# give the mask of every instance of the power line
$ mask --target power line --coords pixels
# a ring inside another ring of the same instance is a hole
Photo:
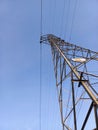
[[[41,4],[40,11],[40,34],[42,37],[42,32],[43,26],[42,25],[43,19],[42,18],[43,12],[42,7],[43,9],[43,3],[42,5],[43,1],[41,0],[40,3]]]
[[[65,10],[65,2],[67,1],[64,0],[63,13],[62,12],[61,22],[61,26],[60,37],[62,34],[63,22]]]
[[[56,16],[54,12],[53,19],[53,25],[52,29],[53,27],[53,31],[55,34],[55,26]],[[57,5],[56,0],[54,0],[54,11],[56,11],[56,7]]]
[[[70,0],[68,0],[68,6],[66,15],[65,28],[65,38],[66,40],[67,28],[69,16],[70,6]]]
[[[41,122],[42,118],[41,111],[42,97],[42,43],[40,41],[40,87],[39,100],[40,101],[39,106],[39,130],[41,130]],[[40,19],[40,36],[42,36],[42,21],[43,23],[42,18],[42,0],[41,1],[40,0],[41,4],[40,10],[41,8],[40,12],[41,10]],[[40,40],[41,40],[41,39],[40,38]]]
[[[39,117],[39,121],[40,123],[39,128],[40,126],[39,130],[41,130],[41,118],[42,120],[41,113],[41,109],[42,97],[42,45],[40,43],[40,92],[39,99],[40,103],[39,106],[39,113],[40,111]]]
[[[76,12],[77,4],[77,0],[75,2],[75,4],[73,14],[72,18],[71,29],[69,38],[69,42],[70,42],[72,34],[74,22]]]

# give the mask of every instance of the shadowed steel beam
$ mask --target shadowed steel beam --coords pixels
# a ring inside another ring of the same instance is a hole
[[[72,96],[73,104],[73,108],[74,120],[74,130],[77,130],[77,126],[76,113],[75,103],[75,99],[74,86],[74,82],[72,81]],[[73,80],[73,73],[71,73],[71,76],[72,80]]]
[[[95,116],[96,128],[98,130],[98,114],[97,110],[98,106],[94,104],[94,108]]]
[[[84,130],[86,124],[88,119],[93,107],[93,102],[92,102],[89,109],[85,119],[83,124],[81,130]]]
[[[70,128],[68,128],[70,127],[64,124],[64,127],[68,130],[73,130]]]

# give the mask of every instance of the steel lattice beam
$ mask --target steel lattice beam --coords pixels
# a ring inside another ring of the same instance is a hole
[[[89,118],[91,110],[94,109],[95,115],[94,115],[96,127],[97,130],[98,128],[98,113],[97,115],[98,107],[98,89],[92,85],[95,83],[91,83],[91,80],[90,80],[92,77],[98,79],[98,76],[89,72],[88,71],[88,65],[91,61],[96,62],[98,61],[98,52],[97,52],[87,49],[69,43],[64,41],[57,37],[51,34],[49,34],[41,37],[41,43],[49,44],[51,47],[53,59],[55,75],[56,79],[56,84],[58,93],[58,97],[61,115],[61,119],[63,127],[63,130],[80,130],[78,129],[83,130],[85,127]],[[80,106],[79,101],[80,103],[82,99],[88,99],[92,105],[89,105],[88,109],[89,110],[85,112],[85,116],[83,118],[82,122],[84,122],[79,128],[78,124],[81,122],[77,121],[77,115],[78,117],[77,111]],[[69,125],[68,120],[72,115],[73,125]],[[81,62],[77,61],[74,61],[75,57],[77,59],[82,58],[86,60]],[[68,95],[64,93],[64,89],[68,89],[69,93],[69,96],[66,96]],[[64,100],[67,99],[67,107],[65,108]],[[69,81],[71,82],[71,87],[66,87]],[[77,95],[76,89],[79,91]],[[69,88],[71,88],[71,95],[70,92]],[[66,110],[67,108],[67,112],[65,112]],[[72,114],[72,113],[73,111],[73,117]],[[69,98],[72,97],[72,99]],[[71,107],[71,108],[68,107],[72,106]],[[85,97],[84,95],[85,92]]]

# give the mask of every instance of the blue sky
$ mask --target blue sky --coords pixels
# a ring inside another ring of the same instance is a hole
[[[40,59],[39,61],[40,53],[40,46],[39,42],[40,36],[40,0],[0,0],[0,62],[0,122],[0,130],[39,130],[39,106],[40,98],[39,100],[40,81],[39,77],[40,69]],[[42,126],[42,130],[61,130],[60,115],[58,105],[54,74],[53,68],[51,52],[49,46],[43,46],[42,65],[42,122],[41,120]],[[77,2],[76,14],[74,19],[71,38],[70,41],[71,42],[84,47],[89,48],[93,50],[98,51],[98,12],[98,0],[83,0]],[[65,10],[63,10],[64,0],[59,1],[55,0],[43,0],[43,34],[54,33],[54,34],[63,38],[67,41],[69,41],[70,31],[72,19],[72,15],[75,3],[75,0],[70,0],[70,5],[68,0],[65,1]],[[63,17],[62,16],[63,11],[64,12]]]

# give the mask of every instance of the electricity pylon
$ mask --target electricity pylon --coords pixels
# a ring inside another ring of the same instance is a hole
[[[98,52],[94,52],[94,51],[77,46],[73,44],[71,44],[51,34],[46,35],[42,36],[40,42],[43,43],[47,44],[51,46],[52,53],[54,66],[54,70],[56,79],[56,85],[58,94],[58,98],[60,110],[62,127],[63,130],[98,130],[98,84],[97,79],[98,81],[98,77],[95,73],[98,66],[97,61],[98,63]]]

